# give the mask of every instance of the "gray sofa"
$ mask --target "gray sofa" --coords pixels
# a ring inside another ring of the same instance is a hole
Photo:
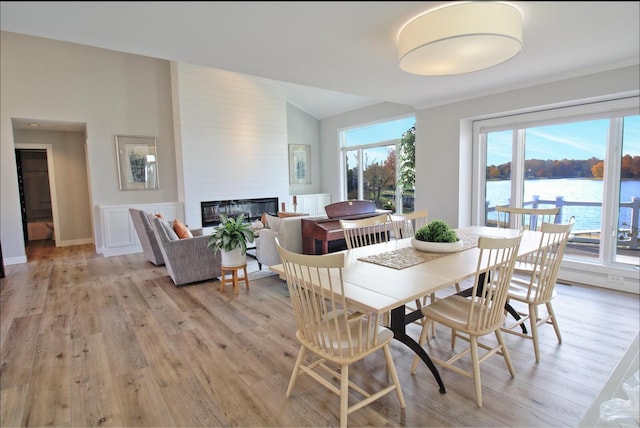
[[[166,268],[172,280],[177,286],[221,277],[221,252],[214,253],[213,249],[207,246],[209,235],[202,235],[184,239],[172,239],[167,232],[167,225],[165,221],[155,217],[152,221],[153,230],[165,263]]]

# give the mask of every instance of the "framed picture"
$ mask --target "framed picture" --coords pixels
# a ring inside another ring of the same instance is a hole
[[[156,137],[139,136],[115,135],[115,139],[120,190],[144,190],[159,189]]]
[[[290,184],[311,184],[310,157],[310,145],[297,145],[291,144],[289,147],[289,162]]]

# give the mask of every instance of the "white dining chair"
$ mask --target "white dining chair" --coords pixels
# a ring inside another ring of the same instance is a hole
[[[456,294],[440,299],[422,308],[422,312],[428,322],[423,326],[419,341],[420,346],[424,345],[430,322],[436,322],[451,329],[451,345],[453,350],[455,343],[455,339],[459,338],[469,343],[469,345],[446,360],[431,357],[432,361],[455,372],[474,379],[476,400],[478,407],[482,407],[482,394],[480,372],[480,364],[492,355],[497,354],[502,356],[512,377],[515,373],[507,348],[501,333],[501,328],[504,324],[505,318],[504,308],[522,235],[509,238],[498,238],[480,237],[478,241],[479,254],[472,295],[468,298]],[[463,363],[457,363],[461,358],[471,354],[471,370],[466,369]],[[479,339],[493,333],[498,341],[496,345]],[[416,355],[410,372],[415,373],[419,359]],[[485,350],[481,356],[479,350]]]
[[[340,427],[346,427],[349,414],[392,392],[396,393],[401,408],[406,407],[389,344],[393,337],[393,332],[379,324],[377,313],[367,314],[349,309],[347,302],[342,273],[345,257],[343,253],[333,253],[325,255],[304,255],[285,250],[276,239],[276,245],[282,261],[297,327],[296,337],[300,344],[300,348],[285,396],[290,397],[299,375],[307,375],[340,397]],[[367,390],[350,380],[349,367],[381,350],[384,354],[387,371],[380,375],[369,373],[365,377]],[[359,399],[349,406],[350,391]],[[312,354],[311,361],[307,361],[307,354]]]
[[[559,344],[562,339],[557,319],[552,306],[552,301],[556,296],[555,286],[559,269],[563,256],[575,220],[573,217],[568,224],[559,224],[543,223],[541,227],[542,234],[537,252],[530,258],[526,266],[521,265],[521,269],[514,272],[508,293],[507,302],[520,302],[527,307],[527,311],[517,311],[521,318],[502,328],[502,331],[532,340],[536,362],[540,360],[538,328],[546,324],[552,324]],[[530,333],[521,327],[528,321],[530,328]],[[546,315],[538,310],[543,304],[546,310]]]

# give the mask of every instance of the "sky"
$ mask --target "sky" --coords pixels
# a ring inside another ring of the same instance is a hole
[[[592,158],[605,159],[609,119],[601,119],[582,122],[545,126],[527,129],[525,155],[527,159],[555,160],[570,159],[582,160]],[[509,162],[511,158],[511,131],[502,131],[490,134],[489,139],[490,148],[487,161],[487,165],[498,165]],[[629,116],[625,119],[623,139],[623,155],[640,156],[640,116]]]
[[[570,159],[583,160],[592,158],[605,159],[605,154],[609,119],[598,119],[589,121],[528,128],[526,135],[526,158],[530,159],[555,160]],[[400,138],[403,133],[415,124],[415,117],[406,118],[347,131],[347,140],[349,144],[355,146],[374,142],[392,140]],[[489,137],[490,151],[487,162],[488,165],[499,165],[511,161],[511,131],[492,132]],[[640,116],[629,116],[625,118],[623,141],[624,141],[623,154],[629,154],[633,156],[640,156]],[[386,158],[386,149],[381,149],[380,154]]]

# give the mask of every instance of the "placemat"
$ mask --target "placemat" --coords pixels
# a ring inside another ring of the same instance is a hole
[[[399,270],[448,255],[449,253],[438,253],[418,251],[412,247],[407,247],[370,256],[359,258],[359,260],[384,266]],[[477,244],[479,235],[467,233],[458,233],[458,238],[463,241],[463,247],[460,251],[475,247]]]

